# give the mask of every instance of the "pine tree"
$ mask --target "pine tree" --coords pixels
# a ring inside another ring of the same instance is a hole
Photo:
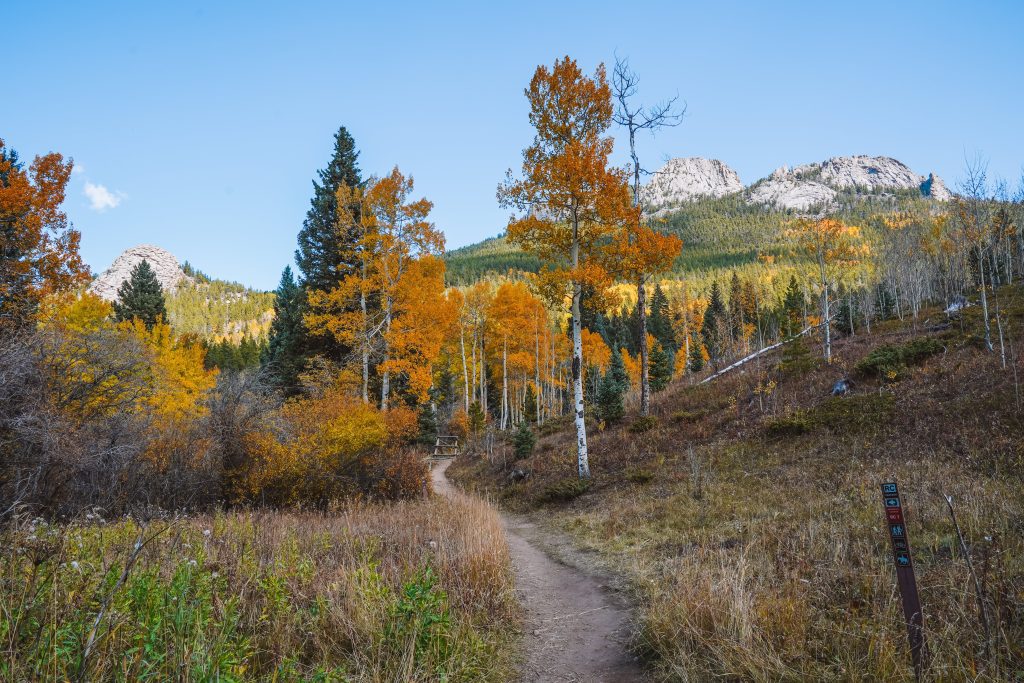
[[[350,187],[359,187],[363,183],[358,165],[358,153],[353,139],[345,127],[341,127],[336,134],[332,158],[326,168],[317,172],[318,179],[313,182],[314,194],[302,228],[298,235],[298,248],[294,258],[302,273],[302,288],[329,291],[356,265],[340,262],[341,255],[353,252],[343,241],[357,241],[359,237],[341,233],[336,229],[337,219],[337,205],[336,192],[342,183]]]
[[[689,369],[693,372],[699,372],[704,369],[705,365],[701,335],[695,332],[692,336],[690,344],[690,354],[688,360]]]
[[[148,261],[142,259],[132,270],[128,279],[123,282],[118,290],[118,297],[112,304],[117,322],[128,321],[138,318],[144,323],[147,329],[151,329],[158,321],[166,319],[167,315],[162,287]]]
[[[601,419],[610,424],[620,421],[625,414],[623,398],[630,385],[630,381],[620,351],[613,348],[608,369],[599,382],[597,393],[598,414]]]
[[[517,460],[528,457],[532,454],[536,442],[536,438],[531,428],[528,420],[523,420],[520,424],[513,438],[514,449]]]
[[[473,401],[470,406],[468,413],[468,426],[470,434],[474,436],[478,435],[484,428],[486,421],[486,415],[479,401]]]
[[[738,274],[734,271],[731,278],[728,308],[729,316],[729,331],[732,341],[737,344],[742,341],[745,318],[743,310],[742,291],[742,285]]]
[[[672,325],[668,299],[659,284],[655,288],[651,300],[651,309],[648,321],[648,330],[654,337],[668,352],[673,353],[679,348]]]
[[[708,307],[705,312],[701,332],[702,342],[708,353],[712,366],[717,370],[724,356],[727,331],[727,313],[720,288],[717,281],[712,283],[711,295]]]
[[[783,332],[786,337],[791,337],[797,334],[801,331],[805,306],[804,292],[800,288],[794,274],[791,278],[784,297],[783,308],[783,322],[784,328]]]
[[[652,391],[659,392],[665,389],[668,385],[672,377],[672,361],[670,355],[660,343],[656,343],[651,351],[649,372],[650,374],[650,382]]]
[[[277,289],[274,305],[275,316],[270,329],[268,342],[261,355],[261,364],[267,368],[277,384],[288,393],[292,393],[298,389],[298,376],[305,362],[302,354],[305,335],[303,324],[303,295],[294,278],[291,268],[286,265]]]
[[[526,388],[526,393],[524,403],[524,412],[525,420],[529,422],[536,422],[537,418],[537,398],[536,393],[532,384],[528,384]]]

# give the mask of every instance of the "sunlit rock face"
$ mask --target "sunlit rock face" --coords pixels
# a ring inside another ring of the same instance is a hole
[[[139,245],[123,251],[107,269],[90,284],[87,290],[107,300],[117,299],[117,292],[123,282],[129,278],[132,270],[141,261],[146,260],[154,271],[158,280],[165,291],[173,291],[184,281],[189,280],[173,254],[166,250],[153,245]]]
[[[742,191],[743,186],[736,172],[719,160],[692,157],[672,159],[652,175],[651,180],[641,188],[641,197],[648,210],[679,204],[700,197],[718,197]]]

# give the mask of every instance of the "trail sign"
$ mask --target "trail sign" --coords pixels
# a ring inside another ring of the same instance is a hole
[[[881,485],[887,525],[893,551],[893,556],[902,603],[916,680],[921,680],[926,653],[924,645],[923,616],[916,581],[904,514],[904,509],[897,482],[888,482]]]

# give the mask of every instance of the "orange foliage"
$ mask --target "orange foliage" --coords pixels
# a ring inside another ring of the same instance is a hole
[[[23,326],[30,321],[42,299],[50,294],[74,289],[87,281],[88,272],[79,255],[80,234],[71,227],[61,207],[73,163],[54,153],[36,157],[27,171],[12,163],[12,152],[0,138],[0,224],[3,228],[0,232],[0,328]]]

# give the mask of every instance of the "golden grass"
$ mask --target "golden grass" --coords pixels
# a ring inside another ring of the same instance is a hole
[[[146,539],[161,531],[142,551],[123,585],[115,587],[141,527],[131,520],[60,525],[24,521],[1,532],[5,552],[0,560],[0,677],[4,680],[306,680],[383,681],[406,680],[505,680],[511,667],[508,631],[516,616],[508,552],[495,511],[484,503],[470,498],[434,499],[383,505],[352,504],[333,513],[281,512],[237,512],[148,523],[142,534]],[[85,645],[101,610],[94,650],[83,663]],[[106,611],[101,608],[107,596],[113,596]]]

